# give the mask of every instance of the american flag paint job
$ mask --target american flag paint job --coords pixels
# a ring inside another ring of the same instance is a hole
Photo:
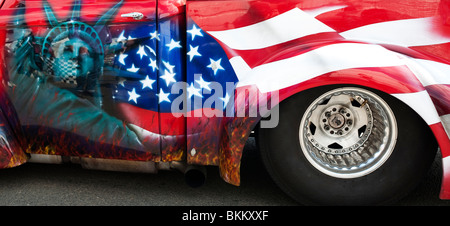
[[[2,63],[1,72],[4,77],[4,93],[8,94],[17,113],[10,113],[13,128],[19,127],[32,145],[21,145],[30,153],[54,154],[147,161],[187,161],[192,164],[219,165],[221,176],[229,183],[240,185],[239,169],[243,146],[253,128],[262,119],[261,115],[238,117],[234,114],[226,115],[228,108],[234,113],[251,109],[269,103],[274,104],[304,90],[324,85],[345,84],[365,86],[391,94],[413,108],[429,125],[439,143],[444,161],[444,176],[441,198],[450,198],[450,143],[449,139],[450,73],[450,0],[411,0],[401,1],[379,0],[322,0],[194,1],[174,0],[85,0],[81,1],[29,0],[21,2],[6,0],[0,12],[0,51]],[[74,86],[68,88],[59,83],[43,82],[59,68],[50,67],[55,61],[42,53],[59,53],[52,58],[64,58],[63,49],[52,46],[81,46],[92,53],[92,61],[103,74],[91,93],[89,88],[77,94]],[[60,30],[74,31],[66,24],[78,24],[77,32],[93,34],[94,41],[82,35],[70,37],[77,42],[50,45]],[[138,22],[118,15],[138,10],[143,13],[144,19]],[[25,162],[22,157],[18,159],[0,165],[11,166]],[[32,66],[35,55],[50,59]],[[10,150],[8,159],[23,152]],[[174,104],[183,99],[187,104],[182,107]],[[103,46],[104,52],[95,51],[99,45]],[[170,92],[179,87],[180,93]]]
[[[216,40],[225,51],[238,79],[237,92],[242,88],[255,87],[260,93],[279,91],[281,100],[308,88],[332,84],[352,84],[370,87],[389,93],[398,98],[414,109],[430,126],[438,140],[444,159],[450,155],[449,136],[443,128],[450,130],[448,121],[443,120],[449,113],[447,107],[450,101],[447,97],[450,90],[448,75],[449,57],[447,49],[450,45],[450,31],[448,23],[450,5],[448,1],[376,1],[299,1],[253,1],[249,2],[231,1],[226,2],[212,1],[188,2],[187,14],[196,26]],[[450,172],[445,172],[441,198],[448,198],[449,180]]]

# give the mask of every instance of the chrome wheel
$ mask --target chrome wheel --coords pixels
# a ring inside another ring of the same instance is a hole
[[[379,168],[389,157],[394,149],[397,137],[397,124],[394,114],[386,102],[377,95],[364,89],[356,88],[340,88],[328,92],[313,101],[304,114],[300,123],[299,134],[300,146],[307,160],[318,170],[330,176],[338,178],[355,178],[367,175]]]

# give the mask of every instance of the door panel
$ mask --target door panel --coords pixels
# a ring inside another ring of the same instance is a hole
[[[161,152],[163,161],[178,161],[183,160],[186,149],[186,119],[183,114],[185,110],[182,105],[186,99],[185,54],[185,18],[183,1],[167,0],[159,0],[158,5],[159,21],[158,25],[159,29],[159,38],[158,53],[160,61],[158,74],[159,76],[159,106],[161,126]]]
[[[4,54],[7,62],[9,77],[7,91],[16,109],[26,137],[30,145],[27,151],[33,153],[138,160],[160,160],[160,147],[157,85],[157,72],[150,65],[157,60],[156,55],[157,40],[150,35],[158,29],[155,22],[156,0],[134,1],[98,0],[73,1],[51,0],[27,0],[15,5],[9,4],[13,16],[9,21]],[[134,13],[138,9],[144,16],[139,20],[128,17],[122,17],[122,14]]]

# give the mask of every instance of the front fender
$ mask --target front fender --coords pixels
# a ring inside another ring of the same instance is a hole
[[[263,95],[262,100],[249,98],[235,98],[234,104],[237,108],[250,109],[258,109],[268,96],[272,105],[304,90],[325,85],[347,84],[368,87],[393,95],[408,105],[427,122],[439,143],[444,157],[450,155],[449,140],[444,127],[448,127],[448,118],[450,102],[448,80],[442,78],[442,73],[435,74],[434,66],[425,66],[420,64],[434,64],[433,60],[420,55],[422,61],[418,62],[413,57],[390,50],[384,46],[346,39],[342,34],[316,18],[316,14],[309,12],[303,4],[295,5],[296,0],[285,4],[266,1],[248,2],[231,2],[224,5],[218,1],[208,1],[209,7],[204,7],[205,2],[189,2],[187,9],[189,34],[196,34],[187,37],[192,50],[198,50],[202,56],[209,56],[205,49],[217,48],[211,61],[196,62],[200,57],[192,51],[188,63],[187,82],[198,81],[191,78],[196,73],[202,73],[205,78],[208,72],[200,69],[214,68],[213,62],[222,62],[220,72],[228,74],[224,78],[234,78],[237,82],[235,93],[247,92],[253,96]],[[253,127],[257,124],[261,117],[230,117],[218,120],[204,119],[204,126],[198,127],[199,123],[193,123],[191,128],[206,128],[203,139],[188,140],[188,160],[194,163],[219,165],[224,179],[234,184],[239,184],[239,168],[243,145]],[[437,61],[447,73],[449,64],[441,61]],[[319,9],[324,11],[342,8],[341,6]],[[214,72],[210,78],[223,78]],[[276,101],[271,100],[273,96],[279,97]],[[303,26],[288,26],[291,24],[300,24]],[[202,134],[197,129],[195,134]],[[202,47],[203,52],[199,50],[198,46]]]
[[[335,46],[327,51],[328,45],[307,53],[275,62],[270,62],[254,68],[248,67],[243,60],[236,58],[232,63],[237,70],[237,74],[240,79],[237,90],[253,87],[260,93],[276,93],[281,101],[304,90],[326,85],[354,85],[372,88],[390,94],[403,102],[418,114],[428,124],[440,147],[443,160],[443,179],[440,197],[445,200],[450,198],[450,119],[450,80],[447,75],[450,71],[450,64],[423,56],[415,55],[414,57],[391,51],[381,46],[361,43],[346,43],[342,44],[330,44]],[[338,45],[342,48],[338,52],[334,48]],[[259,101],[253,105],[262,105]]]
[[[5,123],[1,123],[0,126],[0,168],[10,168],[21,165],[26,162],[28,158],[21,147],[13,136],[11,136],[10,128],[7,127]],[[0,120],[3,122],[4,118]]]
[[[442,71],[450,71],[450,66],[427,59],[418,60],[389,50],[381,46],[361,43],[341,43],[332,44],[332,48],[325,50],[326,46],[301,55],[274,62],[270,62],[257,67],[252,68],[245,64],[239,57],[231,59],[230,62],[239,78],[236,90],[236,94],[244,92],[252,93],[257,97],[271,93],[268,97],[277,96],[279,102],[304,90],[321,86],[341,84],[362,86],[372,88],[392,95],[411,107],[430,127],[440,146],[442,154],[445,160],[450,154],[450,143],[445,128],[449,130],[448,119],[450,100],[450,88],[442,77]],[[224,122],[225,132],[222,136],[222,143],[219,155],[222,176],[227,180],[235,184],[239,184],[239,174],[240,159],[245,141],[253,127],[257,124],[261,116],[255,117],[233,118]],[[274,106],[273,100],[260,99],[246,100],[247,96],[235,99],[236,108],[254,109],[269,102]],[[444,160],[444,168],[449,168],[449,170],[445,170],[441,198],[446,198],[450,184],[450,168]],[[441,67],[432,67],[437,63]],[[340,48],[339,52],[334,48]]]
[[[16,113],[6,92],[6,86],[11,84],[7,75],[7,72],[4,54],[8,51],[5,50],[6,32],[3,28],[5,23],[0,22],[0,168],[9,168],[21,165],[27,161],[28,157],[24,150],[25,145],[25,141],[21,131],[21,126]]]
[[[1,96],[0,94],[0,159],[0,168],[9,168],[18,166],[28,161],[28,157],[24,151],[23,146],[24,142],[22,137],[20,137],[20,126],[14,122],[7,119],[11,119],[15,118],[14,112],[7,106],[9,102],[3,91]]]

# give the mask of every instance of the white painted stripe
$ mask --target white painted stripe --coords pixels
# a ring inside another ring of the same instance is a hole
[[[249,66],[241,56],[236,56],[238,57],[234,57],[229,60],[236,74],[239,81],[240,81],[244,80],[246,75],[251,72],[252,69]]]
[[[164,135],[152,132],[145,129],[134,124],[127,124],[130,129],[137,135],[140,140],[145,140],[149,138],[147,137],[151,137],[155,139],[160,138],[166,138],[173,137],[177,137],[177,135]],[[185,135],[181,135],[179,136],[183,136]]]
[[[345,39],[365,41],[374,43],[393,44],[403,46],[419,46],[439,44],[450,42],[450,36],[443,36],[434,30],[434,25],[439,23],[438,18],[432,17],[426,17],[428,18],[411,19],[392,21],[373,24],[357,28],[340,33]]]
[[[230,61],[239,79],[238,87],[249,85],[256,85],[261,92],[265,93],[282,89],[330,72],[346,69],[368,67],[381,67],[400,66],[405,65],[403,60],[397,54],[377,45],[362,44],[356,43],[341,43],[325,46],[297,56],[282,60],[261,65],[251,69],[245,65],[245,60],[232,58]],[[277,82],[272,82],[275,77]]]
[[[444,178],[448,178],[448,177],[450,173],[450,156],[448,156],[442,159],[442,169],[444,174]],[[444,180],[445,182],[445,179]]]
[[[309,35],[325,32],[333,32],[335,31],[321,22],[298,8],[294,8],[294,9],[264,21],[251,25],[245,27],[222,31],[213,31],[208,33],[210,34],[233,49],[240,50],[260,49],[286,42]]]
[[[441,121],[444,128],[450,140],[450,114],[448,114],[446,115],[440,116]]]
[[[395,97],[399,99],[403,102],[409,106],[419,114],[425,121],[428,125],[430,125],[441,122],[441,120],[431,99],[427,91],[426,90],[414,93],[395,94],[391,94]]]
[[[450,84],[450,65],[438,62],[427,60],[411,58],[406,58],[405,61],[407,65],[416,76],[419,80],[424,86],[442,84]]]
[[[340,5],[336,6],[328,6],[315,9],[304,10],[306,13],[313,17],[316,17],[322,14],[333,11],[345,8],[348,7],[345,5]]]

